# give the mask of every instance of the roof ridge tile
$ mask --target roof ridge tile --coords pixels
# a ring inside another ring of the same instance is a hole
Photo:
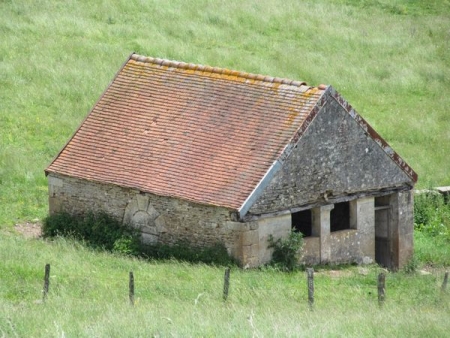
[[[137,54],[132,54],[130,58],[135,61],[156,64],[162,66],[171,67],[181,69],[214,73],[221,75],[235,76],[251,80],[265,81],[263,82],[282,84],[299,87],[303,86],[307,86],[307,82],[284,78],[267,76],[265,75],[257,74],[217,67],[213,67],[205,65],[181,62],[171,60],[149,57],[144,56]]]

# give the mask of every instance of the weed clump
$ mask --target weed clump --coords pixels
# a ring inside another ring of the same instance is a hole
[[[237,263],[229,254],[224,244],[219,242],[209,247],[199,247],[190,245],[187,241],[179,241],[172,245],[159,243],[152,245],[142,245],[142,255],[150,258],[166,260],[169,259],[176,259],[176,260],[194,263],[201,263],[226,266],[230,265],[234,265]]]
[[[287,238],[280,238],[275,241],[271,234],[268,239],[269,248],[273,248],[273,251],[271,264],[282,269],[287,271],[291,271],[295,270],[298,266],[298,254],[303,244],[303,235],[299,232],[292,231]]]
[[[403,268],[403,271],[408,274],[412,274],[416,272],[419,267],[420,262],[419,261],[415,255],[414,254],[408,262],[407,262]]]
[[[435,237],[440,237],[450,242],[450,204],[446,202],[442,195],[435,191],[431,191],[421,194],[415,196],[414,213],[414,219],[415,229],[425,234]]]

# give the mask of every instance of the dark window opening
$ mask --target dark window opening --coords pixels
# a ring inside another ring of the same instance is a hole
[[[291,217],[292,221],[292,229],[297,232],[301,232],[302,233],[304,237],[308,237],[312,235],[312,215],[311,210],[303,210],[303,211],[292,213]]]
[[[375,197],[375,208],[380,207],[382,207],[389,206],[390,196],[391,195],[386,195],[388,196]]]
[[[331,209],[330,218],[330,231],[332,232],[341,230],[350,229],[350,206],[349,202],[344,202],[342,203],[338,203],[334,205],[334,209],[332,211]]]

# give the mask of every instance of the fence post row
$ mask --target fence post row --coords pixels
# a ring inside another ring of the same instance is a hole
[[[307,276],[308,298],[308,303],[311,310],[313,310],[314,300],[314,268],[307,268]],[[379,273],[377,280],[378,298],[378,302],[381,307],[384,303],[385,299],[385,273],[381,272],[383,273]],[[45,264],[45,270],[43,292],[43,302],[45,302],[49,291],[50,279],[49,281],[50,273],[50,264]],[[223,300],[226,301],[228,297],[229,292],[230,276],[230,267],[226,267],[224,277],[223,296]],[[129,297],[130,303],[133,307],[135,303],[135,295],[134,276],[132,270],[129,273]],[[445,272],[443,283],[442,282],[441,291],[445,292],[447,288],[449,271]]]

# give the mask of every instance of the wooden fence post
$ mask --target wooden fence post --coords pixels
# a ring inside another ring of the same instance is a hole
[[[308,303],[311,310],[313,310],[314,300],[314,269],[312,268],[307,268],[307,277],[308,297]]]
[[[50,268],[50,264],[46,264],[45,267],[44,283],[43,290],[43,302],[47,301],[46,300],[49,289],[49,284]]]
[[[134,305],[134,277],[133,272],[130,271],[129,274],[129,297],[130,303],[133,307]]]
[[[448,273],[449,275],[448,271],[446,272],[445,273],[444,278],[441,288],[442,291],[445,292],[447,287],[448,279]]]
[[[380,273],[378,276],[378,302],[380,306],[382,306],[385,300],[385,275],[384,273]]]
[[[227,267],[225,271],[224,278],[223,298],[224,301],[226,301],[228,296],[229,289],[230,271],[230,267]]]

